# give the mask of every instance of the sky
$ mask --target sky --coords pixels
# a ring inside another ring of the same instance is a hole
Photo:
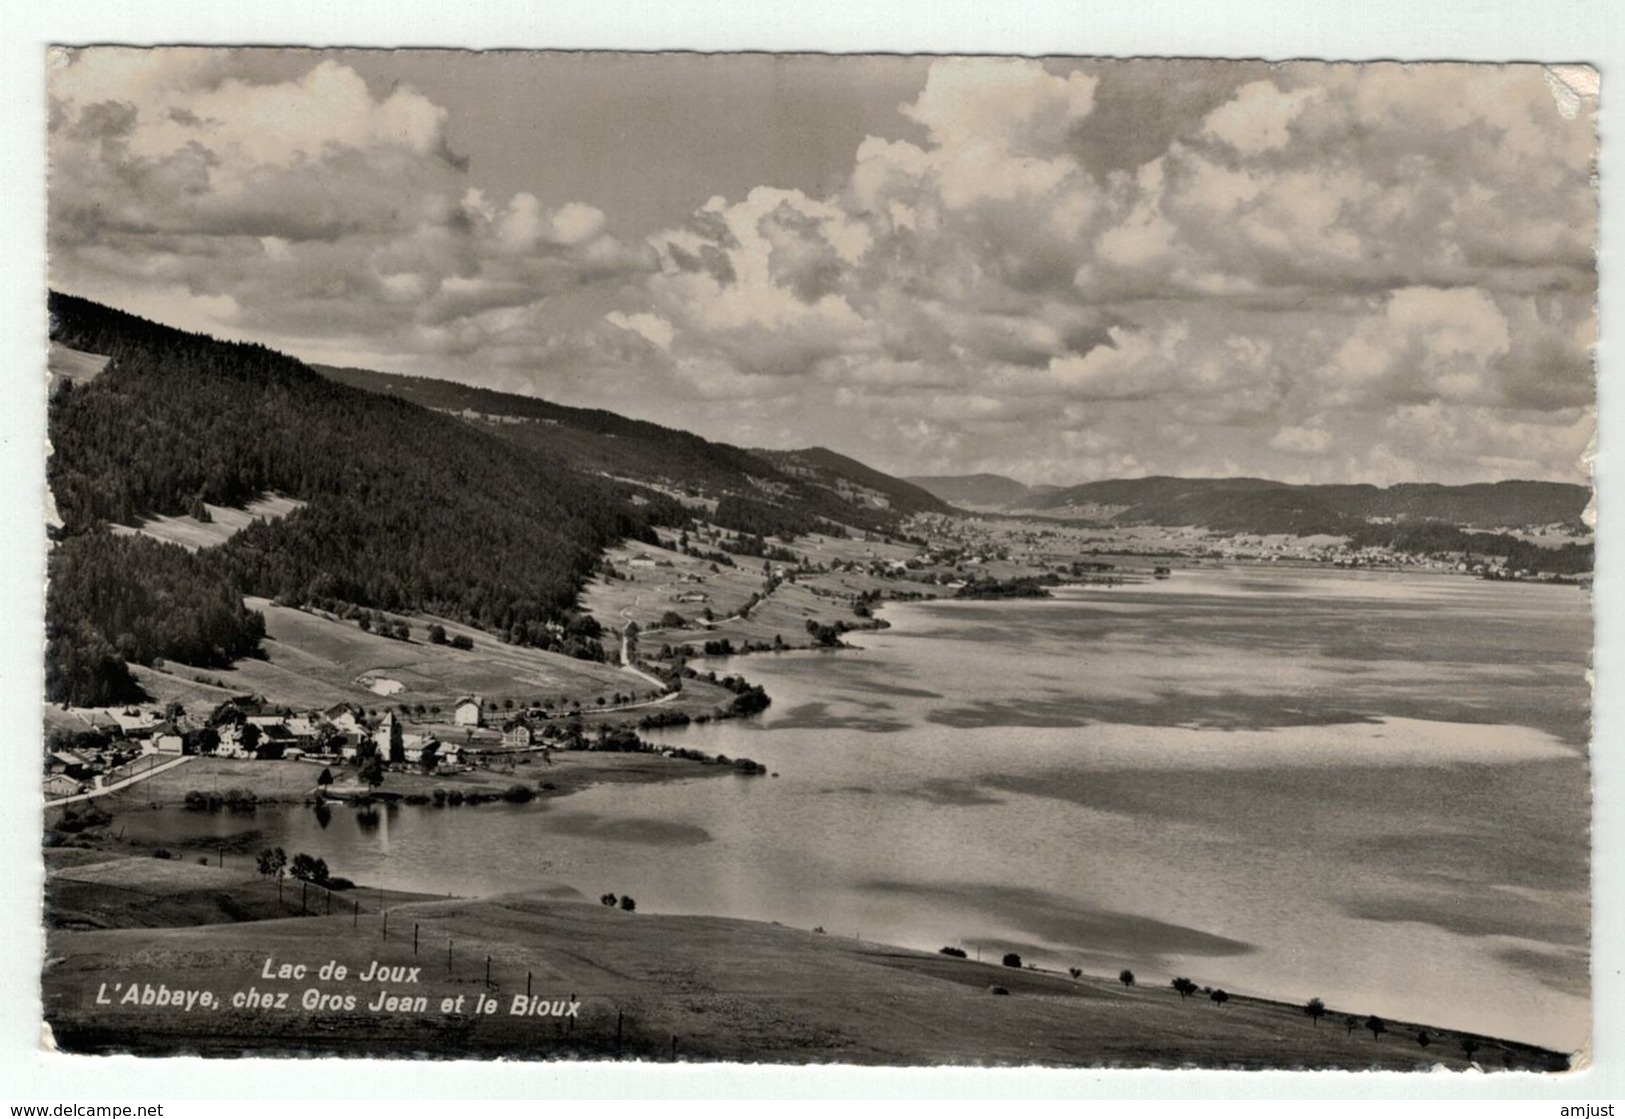
[[[265,342],[309,360],[433,376],[621,412],[749,447],[826,446],[898,475],[998,472],[1032,484],[1160,474],[1265,476],[1296,482],[1586,480],[1595,416],[1596,97],[1593,73],[1536,66],[1351,64],[1074,59],[668,55],[96,48],[53,55],[48,78],[50,280],[54,286],[190,329]]]

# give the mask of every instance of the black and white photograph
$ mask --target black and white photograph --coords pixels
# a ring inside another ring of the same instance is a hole
[[[46,53],[44,524],[41,1044],[82,1055],[1082,1069],[1375,1070],[1430,1076],[1574,1074],[1594,1061],[1592,783],[1600,73],[1581,58],[1508,63],[984,54],[369,49],[57,44]]]

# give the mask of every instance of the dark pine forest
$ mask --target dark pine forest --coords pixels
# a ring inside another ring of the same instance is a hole
[[[573,616],[578,591],[602,549],[623,536],[653,541],[653,525],[682,523],[683,509],[657,493],[583,474],[543,447],[517,445],[413,404],[340,384],[271,349],[178,331],[71,296],[50,295],[52,338],[66,346],[112,358],[93,382],[62,385],[50,401],[48,478],[63,522],[50,557],[46,610],[48,699],[83,704],[125,702],[141,695],[126,665],[170,657],[197,666],[221,666],[256,649],[264,619],[242,606],[244,593],[271,597],[287,603],[340,602],[387,610],[423,610],[475,624],[516,643],[553,647]],[[257,522],[222,546],[191,553],[177,546],[108,532],[109,523],[133,524],[143,516],[201,514],[204,502],[236,506],[270,490],[308,503],[282,520]]]

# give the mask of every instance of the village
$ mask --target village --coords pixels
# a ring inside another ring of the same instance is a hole
[[[1087,572],[1127,574],[1155,570],[1160,559],[1188,565],[1221,562],[1369,569],[1392,569],[1462,575],[1492,580],[1570,583],[1589,583],[1590,572],[1562,573],[1521,566],[1504,556],[1481,551],[1442,552],[1357,544],[1346,537],[1326,534],[1302,536],[1283,533],[1222,533],[1194,526],[1108,526],[1022,518],[948,517],[925,513],[910,523],[911,530],[932,540],[933,549],[919,557],[875,565],[876,573],[894,575],[922,568],[975,566],[1004,562],[1065,576]],[[1573,542],[1590,542],[1590,534],[1576,535],[1572,525],[1553,524],[1496,530],[1547,550]]]
[[[364,792],[381,782],[386,772],[446,775],[469,772],[521,754],[545,753],[554,749],[592,749],[598,744],[585,736],[579,716],[564,724],[548,721],[552,712],[542,707],[518,709],[476,696],[461,697],[448,713],[367,709],[344,701],[321,711],[297,712],[271,706],[257,696],[239,696],[200,718],[173,702],[165,708],[144,705],[79,711],[87,729],[76,733],[59,731],[47,741],[44,787],[48,805],[114,791],[182,759],[201,756],[243,761],[307,763],[324,767],[339,765],[356,768],[355,780],[329,786],[326,796],[342,798],[347,790]]]

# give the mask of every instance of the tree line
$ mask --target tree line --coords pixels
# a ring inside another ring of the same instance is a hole
[[[719,499],[716,510],[710,517],[711,521],[721,527],[751,537],[775,536],[788,540],[817,531],[819,523],[815,518],[795,508],[771,504],[742,496],[730,494]]]

